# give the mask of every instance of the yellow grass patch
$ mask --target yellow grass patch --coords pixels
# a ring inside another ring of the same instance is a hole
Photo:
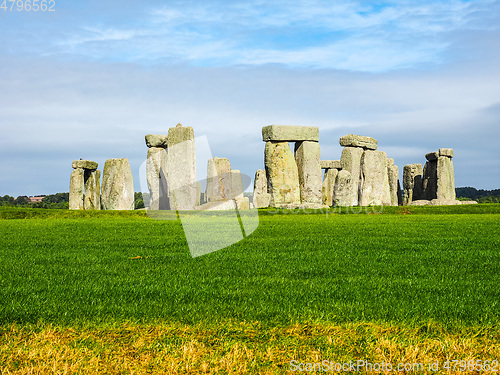
[[[447,371],[442,368],[446,360],[500,360],[500,330],[494,327],[470,327],[448,330],[432,324],[420,327],[408,327],[386,324],[365,323],[337,324],[299,324],[277,327],[264,327],[258,322],[243,323],[223,322],[219,325],[189,325],[162,322],[154,324],[127,324],[86,328],[75,328],[41,324],[34,326],[20,326],[14,325],[0,329],[0,374],[166,374],[282,374],[291,373],[291,363],[320,363],[327,360],[329,364],[361,360],[371,363],[391,363],[394,367],[399,363],[424,363],[424,372],[409,371],[405,373],[431,373],[427,365],[439,361],[441,373],[474,373],[474,371]]]

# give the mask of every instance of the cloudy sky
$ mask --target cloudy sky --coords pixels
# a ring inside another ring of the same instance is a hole
[[[101,170],[107,158],[127,157],[131,163],[136,191],[140,191],[139,168],[146,156],[145,133],[164,134],[179,122],[194,128],[196,136],[206,136],[214,156],[229,158],[233,168],[252,176],[263,164],[262,126],[270,124],[318,125],[323,160],[340,158],[339,136],[351,133],[376,137],[380,148],[394,158],[401,171],[404,164],[425,162],[424,154],[442,147],[455,148],[456,185],[489,189],[500,188],[499,162],[500,108],[500,0],[452,1],[405,0],[397,1],[334,1],[330,0],[276,1],[105,1],[54,1],[51,11],[17,10],[18,3],[6,1],[0,12],[0,195],[35,195],[68,191],[72,160],[82,158],[98,161]]]

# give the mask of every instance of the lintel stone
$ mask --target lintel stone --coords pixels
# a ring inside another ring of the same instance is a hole
[[[376,150],[378,142],[374,138],[362,136],[351,134],[345,136],[341,137],[339,142],[341,146],[346,147],[360,147],[372,150]]]
[[[263,141],[278,141],[282,142],[284,141],[288,142],[303,141],[312,141],[319,142],[319,128],[317,127],[306,126],[284,125],[270,125],[262,128]]]
[[[321,160],[320,163],[321,169],[341,169],[341,164],[340,160]]]
[[[453,149],[449,148],[440,148],[439,151],[439,156],[444,156],[448,157],[453,158]]]
[[[80,168],[85,169],[94,170],[98,168],[98,163],[93,161],[87,160],[74,160],[72,164],[72,168],[77,169],[75,168]]]
[[[145,140],[147,147],[151,148],[152,147],[156,147],[165,148],[167,147],[168,137],[167,135],[158,135],[148,134],[145,136]]]
[[[432,152],[425,155],[425,156],[428,161],[432,161],[437,160],[439,156],[439,152]]]

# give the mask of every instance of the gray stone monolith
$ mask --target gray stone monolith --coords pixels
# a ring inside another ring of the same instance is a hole
[[[336,169],[340,170],[342,168],[340,160],[322,160],[321,159],[320,164],[321,169]]]
[[[103,170],[102,189],[101,199],[102,209],[107,210],[134,210],[134,189],[132,173],[128,159],[124,158],[118,159],[107,159]]]
[[[248,210],[250,209],[250,205],[249,198],[247,197],[239,197],[234,199],[236,206],[237,209],[240,210]]]
[[[167,175],[166,175],[169,193],[170,210],[195,210],[197,198],[196,187],[196,157],[194,132],[192,127],[183,127],[182,124],[177,124],[177,126],[169,129],[167,140]]]
[[[361,178],[362,184],[360,192],[360,197],[359,201],[361,206],[387,205],[391,205],[391,198],[388,173],[387,168],[387,154],[381,151],[366,150],[363,154],[361,161]]]
[[[262,169],[258,169],[255,175],[254,184],[253,200],[253,204],[255,208],[266,208],[270,206],[271,200],[271,194],[268,193],[268,186],[266,174],[266,171]]]
[[[320,147],[318,142],[307,141],[295,142],[295,159],[297,166],[299,179],[301,202],[303,204],[308,204],[309,208],[312,208],[312,205],[322,206],[322,172],[320,162]]]
[[[426,155],[427,161],[423,169],[422,183],[423,195],[423,199],[429,200],[429,201],[437,198],[437,157],[435,157],[435,153],[430,153]]]
[[[401,191],[400,193],[399,174],[399,169],[394,163],[393,158],[391,163],[389,162],[387,167],[390,195],[391,206],[398,206],[400,203],[400,199]]]
[[[353,185],[351,182],[351,173],[347,170],[340,170],[337,175],[334,191],[334,201],[336,206],[342,206],[344,207],[352,205],[352,191]]]
[[[304,126],[282,125],[268,125],[270,126],[263,127],[262,130],[263,141],[284,142],[312,141],[317,142],[319,141],[319,127]]]
[[[243,183],[241,173],[239,170],[231,170],[231,198],[243,198],[244,196],[243,187]]]
[[[84,168],[74,168],[71,174],[70,180],[69,199],[69,210],[84,210]]]
[[[155,147],[162,148],[166,148],[168,145],[168,136],[166,135],[155,135],[149,134],[145,136],[145,141],[148,148]]]
[[[448,200],[452,201],[456,199],[455,186],[454,168],[453,164],[452,157],[446,156],[439,156],[437,163],[437,187],[436,196],[438,200]],[[451,150],[451,155],[454,152],[450,149],[445,150]]]
[[[148,149],[146,167],[147,183],[150,194],[149,207],[150,210],[154,210],[163,209],[161,210],[169,209],[168,196],[168,191],[166,184],[165,177],[167,173],[167,154],[164,148],[160,147],[152,147]]]
[[[342,152],[341,161],[342,170],[350,171],[350,182],[351,186],[349,190],[348,190],[351,195],[347,201],[343,201],[343,205],[348,206],[357,206],[360,204],[359,197],[360,186],[361,166],[361,160],[364,150],[358,147],[345,147]]]
[[[373,138],[369,137],[350,134],[340,138],[339,142],[341,146],[346,147],[360,147],[366,149],[373,150],[377,150],[377,140]]]
[[[72,166],[74,168],[79,168],[92,170],[96,170],[98,166],[98,163],[90,160],[85,160],[79,159],[81,160],[77,160],[73,161]]]
[[[101,201],[100,196],[101,192],[100,185],[100,170],[94,170],[86,169],[84,173],[85,185],[84,208],[86,210],[101,210]]]
[[[202,204],[202,198],[201,187],[201,183],[202,182],[198,181],[196,183],[196,205],[198,206]]]
[[[223,201],[231,199],[231,184],[232,180],[231,171],[231,166],[229,160],[226,158],[221,158],[215,157],[208,160],[207,167],[207,185],[206,190],[207,198],[207,202]]]
[[[334,202],[335,184],[336,180],[339,170],[335,168],[330,168],[325,170],[322,187],[322,194],[323,204],[329,206],[333,206]]]
[[[422,181],[423,169],[421,164],[409,164],[404,167],[403,172],[403,187],[404,193],[403,204],[407,205],[414,201],[423,199],[423,183]]]
[[[276,207],[296,207],[300,206],[300,190],[298,170],[295,159],[288,142],[277,142],[267,141],[265,148],[265,161],[266,173],[268,184],[268,189],[271,195],[271,206]]]

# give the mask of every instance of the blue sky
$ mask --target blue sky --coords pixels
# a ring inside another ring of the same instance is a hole
[[[56,0],[53,12],[0,10],[0,195],[43,194],[67,191],[72,160],[82,157],[98,161],[101,168],[107,158],[129,157],[139,192],[138,169],[147,152],[143,137],[146,133],[165,133],[178,122],[194,128],[196,135],[207,135],[214,156],[229,157],[232,167],[252,176],[263,164],[262,127],[269,124],[319,125],[322,159],[338,159],[341,153],[338,137],[350,133],[373,136],[401,169],[406,163],[425,162],[424,154],[442,147],[455,148],[456,185],[489,189],[500,188],[498,145],[500,118],[500,1],[247,1],[91,1],[73,2]]]

